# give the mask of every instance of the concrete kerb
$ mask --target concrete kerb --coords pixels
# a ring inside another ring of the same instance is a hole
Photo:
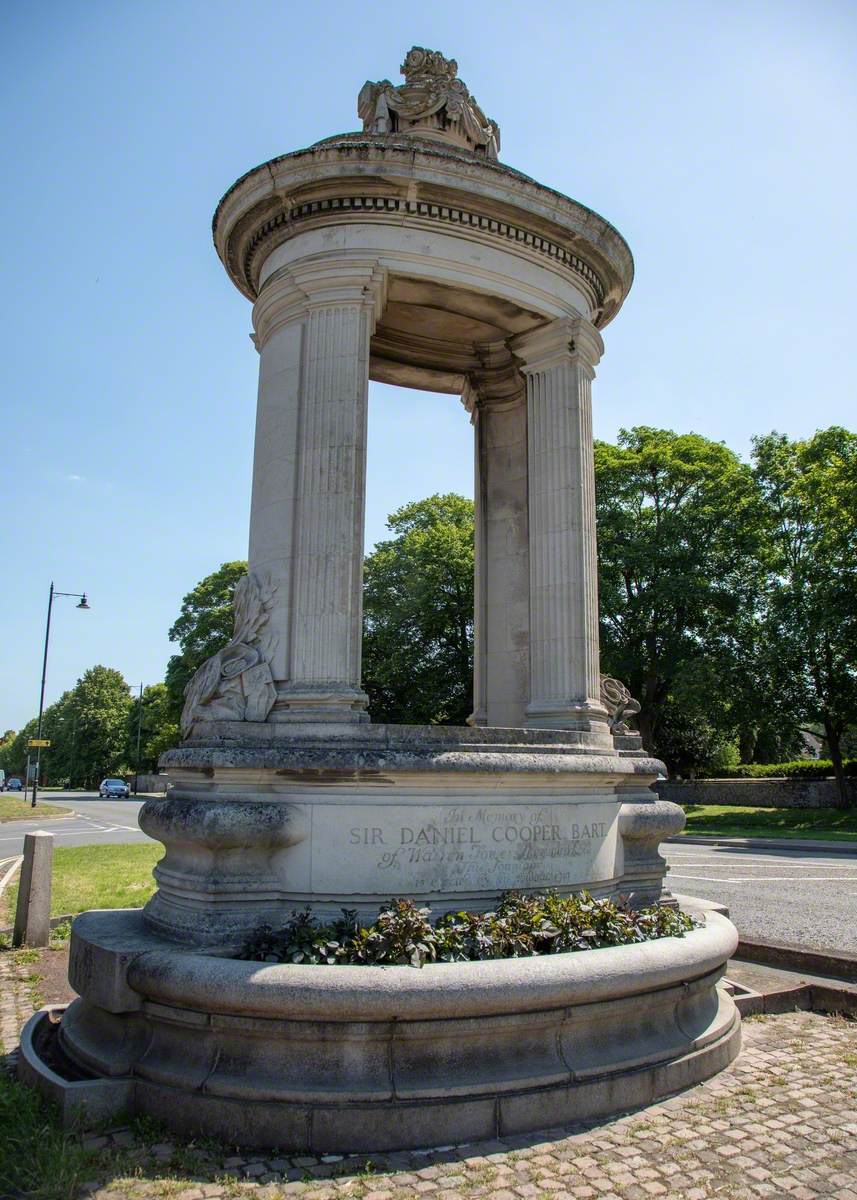
[[[84,815],[74,810],[64,813],[52,813],[50,807],[46,807],[42,805],[38,805],[33,811],[34,814],[32,818],[23,817],[10,821],[1,822],[3,827],[13,827],[18,824],[29,823],[36,821],[51,820],[49,821],[68,819]]]
[[[73,922],[75,914],[66,913],[50,918],[49,926],[51,930],[55,929],[63,924]],[[0,928],[0,937],[7,936],[11,937],[14,931],[13,927]]]
[[[747,938],[739,934],[738,946],[728,964],[724,984],[729,989],[736,1007],[742,1016],[783,1013],[798,1010],[857,1015],[857,955],[827,953],[796,945],[772,943]],[[729,910],[724,904],[702,898],[676,893],[675,898],[682,910],[698,916],[713,912],[729,917]],[[741,969],[744,964],[755,964],[772,969],[768,981],[752,980],[754,986],[746,986],[746,976],[754,974]],[[837,986],[840,979],[845,986]]]
[[[682,835],[666,837],[664,841],[671,844],[688,844],[715,847],[720,846],[736,849],[743,849],[807,851],[816,851],[834,854],[857,856],[857,841],[852,842],[794,839],[744,838],[692,835]]]
[[[816,976],[832,979],[838,979],[857,984],[857,955],[845,953],[833,954],[786,943],[765,942],[741,936],[734,957],[740,961],[762,964],[786,970],[810,973]]]

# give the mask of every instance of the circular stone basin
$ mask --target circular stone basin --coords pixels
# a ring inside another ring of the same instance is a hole
[[[629,946],[517,959],[412,967],[303,966],[234,960],[176,949],[144,932],[137,913],[87,913],[74,924],[75,952],[81,973],[119,952],[117,918],[126,918],[125,989],[92,984],[68,1010],[61,1024],[62,1047],[74,1062],[100,1075],[132,1078],[132,1106],[187,1134],[209,1134],[235,1143],[317,1153],[382,1151],[490,1139],[629,1110],[706,1079],[731,1062],[740,1048],[740,1019],[730,997],[716,985],[738,940],[730,921],[714,913],[684,938],[666,938]]]

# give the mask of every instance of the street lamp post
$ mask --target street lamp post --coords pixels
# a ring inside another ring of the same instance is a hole
[[[143,683],[141,682],[139,686],[138,709],[135,765],[134,786],[134,795],[138,796],[138,782],[141,744],[141,735],[143,700]]]
[[[47,613],[41,682],[40,699],[36,740],[36,761],[33,782],[31,805],[35,808],[37,801],[38,786],[40,775],[40,762],[45,688],[51,619],[53,601],[56,596],[67,596],[76,598],[80,601],[76,607],[83,610],[89,609],[86,593],[79,594],[56,591],[52,581],[49,592],[49,601]]]

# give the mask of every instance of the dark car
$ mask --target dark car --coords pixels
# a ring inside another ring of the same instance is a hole
[[[101,781],[99,788],[99,796],[103,798],[126,798],[130,796],[130,791],[129,787],[124,780],[115,778],[107,778]]]
[[[11,777],[7,782],[6,787],[8,791],[21,791],[23,788],[22,780],[17,777]]]

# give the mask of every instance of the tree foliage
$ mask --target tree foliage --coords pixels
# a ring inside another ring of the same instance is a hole
[[[728,447],[700,436],[640,427],[621,431],[616,445],[595,442],[602,670],[623,679],[642,706],[638,721],[646,744],[679,772],[789,759],[801,753],[800,728],[820,732],[841,784],[843,753],[855,754],[857,736],[857,436],[835,426],[799,442],[775,433],[755,439],[752,464],[743,463]],[[463,724],[472,708],[474,513],[472,501],[450,493],[407,504],[389,516],[390,538],[379,543],[365,559],[363,677],[374,721]],[[138,708],[119,672],[98,665],[44,711],[43,735],[53,743],[42,759],[44,779],[87,784],[134,767]],[[176,743],[185,685],[199,665],[229,642],[233,628],[232,593],[248,564],[234,560],[204,578],[186,595],[168,636],[180,647],[168,664],[166,681],[144,689],[140,770],[155,770],[159,755]],[[0,767],[22,775],[36,721],[0,736]]]
[[[127,727],[132,701],[126,681],[118,670],[98,665],[87,670],[73,688],[63,693],[57,701],[44,709],[41,735],[52,744],[41,752],[41,781],[92,788],[105,776],[122,774],[127,771],[129,760]],[[23,776],[28,755],[27,741],[36,736],[37,719],[33,717],[12,740],[2,747],[0,762],[8,772]]]
[[[171,657],[166,669],[167,707],[168,718],[177,725],[183,708],[185,687],[199,666],[229,642],[233,631],[233,594],[236,583],[247,573],[248,563],[238,560],[221,564],[219,569],[205,577],[183,598],[179,615],[169,631],[170,641],[179,643],[180,653]]]
[[[405,505],[391,515],[387,523],[393,537],[377,544],[364,563],[364,604],[363,679],[373,720],[400,723],[464,724],[472,708],[474,525],[473,502],[458,495],[446,493]]]
[[[136,762],[138,719],[140,724],[140,760],[139,771],[143,773],[156,772],[159,756],[179,743],[180,737],[179,725],[172,717],[171,699],[166,683],[158,683],[144,687],[141,714],[139,696],[135,697],[129,710],[127,724],[127,762],[133,771]]]
[[[764,500],[768,526],[768,551],[764,598],[764,659],[772,696],[794,709],[804,722],[820,724],[844,802],[847,798],[842,768],[842,741],[857,712],[857,435],[833,426],[806,440],[793,441],[777,433],[754,439],[755,476]]]
[[[711,754],[729,723],[729,707],[751,683],[744,653],[756,619],[754,600],[760,582],[759,557],[762,529],[761,505],[750,468],[726,447],[698,435],[640,427],[620,431],[617,445],[595,442],[597,514],[599,541],[602,670],[623,679],[642,706],[638,722],[646,744],[656,751],[662,747],[675,764]],[[717,680],[729,677],[728,698]],[[687,743],[680,747],[682,721],[686,724]]]

